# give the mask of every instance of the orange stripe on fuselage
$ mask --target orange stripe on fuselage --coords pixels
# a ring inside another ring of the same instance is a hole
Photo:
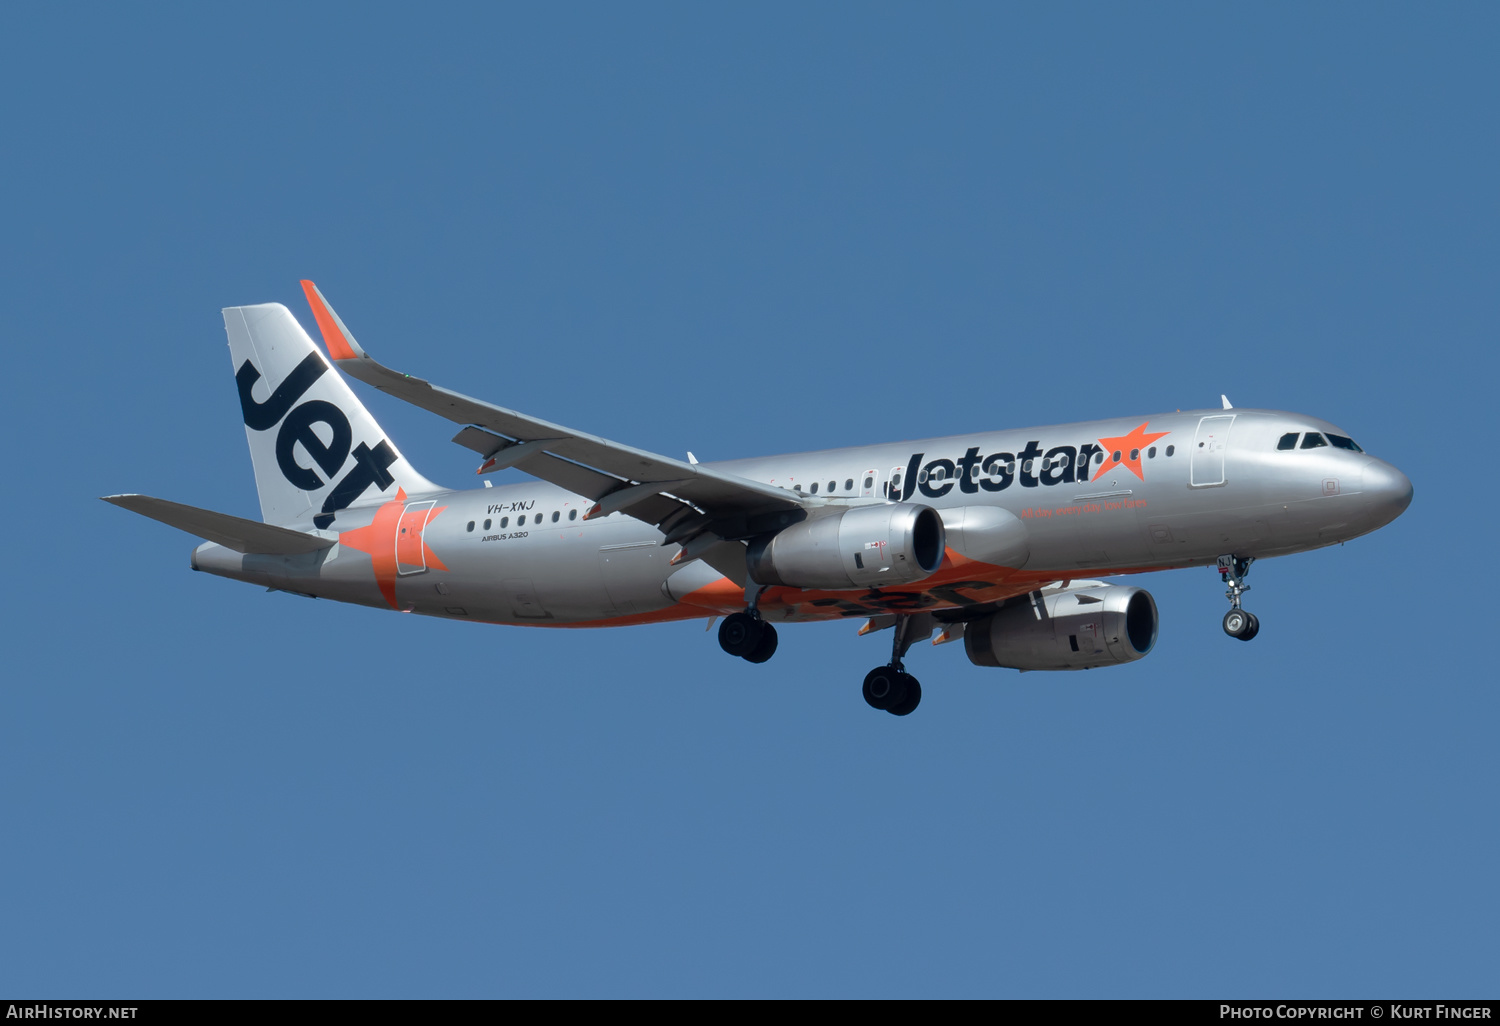
[[[651,612],[594,620],[553,624],[535,624],[539,626],[568,627],[604,627],[627,626],[701,618],[707,615],[723,615],[743,609],[745,605],[744,590],[726,578],[721,578],[687,595],[675,605]]]
[[[964,557],[950,549],[937,573],[912,586],[853,591],[822,591],[774,586],[763,593],[757,607],[778,622],[814,622],[897,613],[923,612],[999,602],[1059,581],[1151,572],[1170,568],[1080,569],[1068,573],[1028,571],[991,565]],[[563,628],[581,628],[627,626],[677,621],[731,613],[744,609],[744,591],[726,578],[722,578],[684,597],[681,602],[661,610],[632,615],[566,623],[529,623],[524,625]]]

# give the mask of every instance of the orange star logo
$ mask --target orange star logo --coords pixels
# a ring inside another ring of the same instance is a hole
[[[395,582],[398,575],[398,561],[401,566],[423,566],[447,571],[446,567],[427,544],[425,538],[425,526],[447,508],[421,506],[406,513],[406,492],[399,488],[395,498],[381,505],[369,526],[340,532],[340,544],[370,555],[377,585],[392,609],[398,609],[395,591]]]
[[[1152,443],[1165,436],[1171,432],[1146,433],[1148,422],[1142,424],[1125,436],[1098,439],[1104,450],[1104,460],[1091,475],[1096,480],[1105,473],[1124,466],[1139,479],[1145,481],[1139,458],[1143,450]]]

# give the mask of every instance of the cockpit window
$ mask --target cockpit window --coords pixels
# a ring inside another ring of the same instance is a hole
[[[1314,432],[1308,432],[1304,438],[1301,447],[1303,449],[1310,449],[1318,447],[1325,447],[1327,443],[1321,434]]]
[[[1358,452],[1363,452],[1362,448],[1349,437],[1330,433],[1327,436],[1329,442],[1335,447]]]
[[[1297,432],[1291,432],[1283,435],[1279,440],[1276,447],[1278,451],[1283,451],[1295,449],[1299,433]]]

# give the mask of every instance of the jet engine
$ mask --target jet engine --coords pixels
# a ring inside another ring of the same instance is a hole
[[[848,590],[914,583],[936,572],[944,557],[946,537],[942,519],[934,508],[909,502],[855,507],[792,525],[771,536],[755,540],[748,548],[748,572],[757,584],[831,590]]]
[[[1138,660],[1150,652],[1158,635],[1158,612],[1151,594],[1140,588],[1084,581],[1062,589],[1048,589],[1012,600],[997,612],[967,625],[964,635],[966,653],[974,665],[1032,670],[1077,670]]]

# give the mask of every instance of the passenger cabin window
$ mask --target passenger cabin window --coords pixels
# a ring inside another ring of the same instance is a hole
[[[1327,443],[1321,434],[1314,432],[1308,432],[1304,438],[1301,447],[1303,449],[1309,449],[1326,446]]]
[[[1297,432],[1291,432],[1283,435],[1279,440],[1276,447],[1277,451],[1285,451],[1295,449],[1299,433]]]
[[[827,485],[827,490],[831,493],[836,491],[836,481],[830,481]]]
[[[844,486],[846,491],[852,491],[854,486],[853,479],[847,479]]]
[[[1173,457],[1175,450],[1175,445],[1169,445],[1166,449],[1165,453],[1167,457]]]
[[[1352,439],[1346,436],[1328,433],[1327,438],[1330,443],[1335,447],[1357,452],[1363,452],[1362,448],[1357,445]]]
[[[507,528],[509,523],[509,518],[503,516],[500,522],[500,527],[503,529]]]
[[[1154,459],[1158,450],[1155,446],[1151,446],[1148,450],[1147,453],[1148,458]]]
[[[810,486],[810,493],[816,495],[819,490],[819,485],[817,482],[813,482]]]
[[[553,511],[551,515],[551,520],[555,523],[559,521],[560,517],[560,513],[557,511]]]
[[[868,488],[873,487],[873,478],[867,476],[864,480],[863,487]]]
[[[576,521],[578,513],[577,509],[573,509],[569,511],[569,521]]]
[[[486,519],[483,525],[483,529],[486,531],[490,531],[492,523],[490,519]]]
[[[472,532],[475,527],[475,522],[470,520],[467,524],[467,531]]]

